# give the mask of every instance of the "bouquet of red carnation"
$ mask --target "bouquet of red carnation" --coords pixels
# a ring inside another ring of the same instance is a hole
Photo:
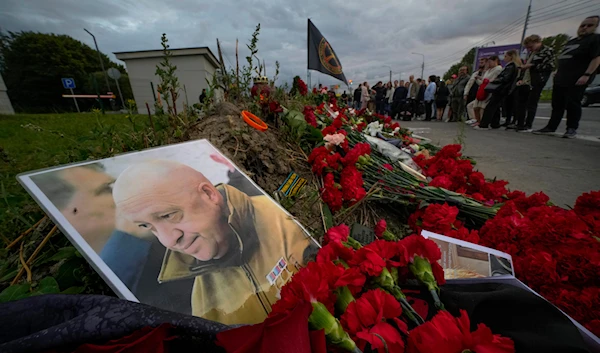
[[[446,312],[438,297],[439,287],[445,283],[443,270],[439,264],[441,253],[437,245],[432,241],[416,235],[400,240],[388,241],[380,239],[366,245],[361,244],[350,236],[349,228],[343,224],[328,230],[324,237],[324,246],[317,255],[316,262],[312,262],[302,269],[281,289],[280,298],[273,306],[268,319],[262,324],[232,330],[218,337],[220,345],[237,349],[239,345],[228,341],[226,337],[234,337],[235,330],[263,332],[282,332],[282,328],[273,327],[278,322],[284,322],[284,318],[299,317],[294,323],[286,323],[286,327],[292,328],[305,339],[296,345],[308,347],[314,352],[334,351],[391,353],[440,351],[452,353],[461,353],[467,350],[504,353],[514,352],[513,340],[493,334],[487,326],[481,324],[471,333],[469,319],[464,311],[458,319]],[[402,289],[410,282],[419,284],[429,291],[439,312],[428,322],[410,305]],[[380,222],[377,233],[386,232],[385,226]]]

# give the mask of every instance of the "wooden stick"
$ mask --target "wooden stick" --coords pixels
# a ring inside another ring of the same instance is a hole
[[[57,231],[57,226],[55,225],[46,236],[34,251],[32,255],[29,258],[26,263],[27,265],[31,265],[35,258],[47,243],[52,235]],[[13,285],[17,283],[22,276],[25,271],[25,267],[22,267],[15,277],[11,283],[11,285]]]
[[[47,219],[47,216],[44,216],[44,217],[35,223],[34,225],[24,232],[12,242],[8,245],[6,247],[7,250],[13,247],[14,246],[25,236],[31,232],[38,226],[46,219]]]
[[[21,263],[23,267],[27,273],[27,279],[28,283],[31,283],[32,279],[32,275],[31,271],[29,267],[25,262],[23,252],[24,244],[25,243],[21,242],[19,254],[19,258]]]
[[[236,38],[236,83],[237,99],[239,102],[241,95],[240,83],[239,76],[239,63],[238,44],[238,39]]]

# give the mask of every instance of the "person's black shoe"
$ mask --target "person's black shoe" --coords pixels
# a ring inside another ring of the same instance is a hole
[[[499,129],[503,126],[501,125],[497,126],[490,126],[492,130],[493,129]]]
[[[518,132],[523,132],[528,133],[532,132],[532,129],[527,127],[517,127],[516,130]]]
[[[571,139],[576,137],[577,134],[576,129],[568,128],[566,132],[564,133],[563,138],[567,138]]]
[[[539,130],[536,130],[531,133],[536,134],[541,134],[539,135],[548,134],[552,134],[556,131],[554,130],[552,130],[546,127]]]
[[[514,124],[510,124],[506,126],[506,130],[517,129],[517,126]]]

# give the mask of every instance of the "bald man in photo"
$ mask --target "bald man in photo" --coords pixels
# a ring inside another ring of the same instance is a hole
[[[167,248],[158,278],[160,283],[195,277],[191,300],[193,315],[228,324],[249,324],[262,322],[270,311],[280,287],[299,268],[303,266],[316,247],[298,225],[267,196],[249,196],[235,188],[227,185],[214,185],[200,172],[186,165],[169,161],[153,161],[131,166],[118,177],[113,188],[113,197],[116,205],[118,217],[123,217],[141,229],[147,229]]]

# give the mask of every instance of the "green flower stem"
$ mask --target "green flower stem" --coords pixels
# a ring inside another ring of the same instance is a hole
[[[432,270],[431,265],[428,260],[423,258],[419,256],[415,256],[412,263],[408,265],[410,270],[419,281],[426,285],[434,300],[435,305],[439,310],[443,310],[445,306],[441,302],[439,298],[439,288],[436,281]]]
[[[335,305],[336,312],[341,314],[345,312],[347,307],[351,302],[355,301],[355,299],[347,286],[342,286],[344,287],[339,287],[337,290],[337,299]]]
[[[403,309],[403,313],[412,321],[418,326],[425,322],[421,316],[416,312],[408,302],[405,296],[400,287],[395,284],[394,279],[391,273],[385,267],[382,272],[375,280],[375,281],[381,288],[385,290],[397,299],[400,303]]]
[[[356,250],[362,248],[362,244],[350,236],[349,236],[346,242],[345,243]]]
[[[312,302],[313,310],[308,320],[311,327],[316,330],[323,329],[327,338],[331,343],[351,352],[360,352],[355,343],[343,329],[340,323],[328,310],[321,302]]]

